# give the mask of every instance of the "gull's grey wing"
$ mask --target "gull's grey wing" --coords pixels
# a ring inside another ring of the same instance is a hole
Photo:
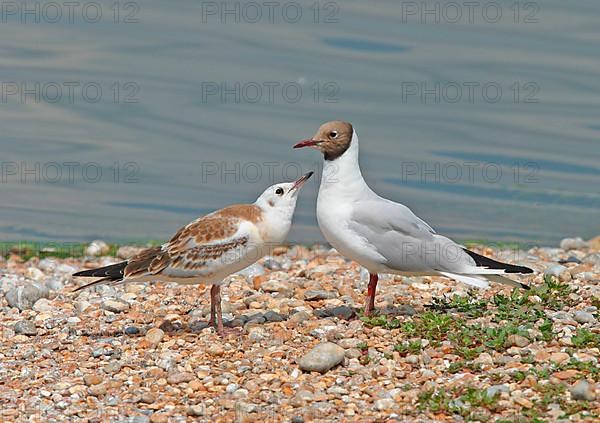
[[[392,270],[407,272],[470,272],[476,266],[474,261],[458,244],[447,238],[437,234],[428,224],[418,217],[407,206],[384,199],[379,198],[359,203],[354,207],[350,226],[355,231],[367,239],[387,261],[383,264]]]

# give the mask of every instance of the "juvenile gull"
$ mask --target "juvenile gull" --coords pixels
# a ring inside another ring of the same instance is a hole
[[[284,241],[290,229],[299,191],[303,184],[312,176],[313,172],[309,172],[294,182],[277,184],[267,188],[253,204],[232,205],[199,218],[180,229],[168,242],[160,246],[145,249],[126,261],[99,268],[77,272],[72,276],[91,277],[101,277],[101,279],[80,287],[76,291],[103,284],[117,285],[129,282],[174,282],[184,284],[211,284],[211,314],[209,325],[214,325],[218,333],[223,335],[220,288],[224,278],[247,267],[269,253],[272,248]]]
[[[488,281],[496,282],[528,289],[526,285],[501,275],[513,273],[533,273],[532,269],[496,261],[466,249],[446,237],[438,234],[425,222],[418,217],[406,206],[381,197],[371,190],[363,178],[359,165],[359,143],[357,134],[350,123],[341,121],[333,121],[323,124],[312,138],[297,143],[293,148],[312,147],[322,152],[324,157],[324,164],[317,202],[317,220],[322,233],[329,243],[343,255],[359,263],[369,271],[370,275],[365,310],[365,316],[373,312],[378,273],[388,273],[406,275],[441,275],[471,285],[482,288],[489,286]]]

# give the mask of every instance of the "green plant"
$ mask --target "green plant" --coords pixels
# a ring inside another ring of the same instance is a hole
[[[600,347],[600,334],[593,333],[587,329],[583,328],[578,328],[576,333],[571,339],[574,346],[578,348],[589,347]]]
[[[417,341],[404,342],[400,344],[398,344],[394,346],[394,350],[398,352],[403,355],[409,354],[416,354],[422,351],[422,344],[421,340],[415,340]]]
[[[365,316],[361,316],[360,319],[365,325],[369,327],[373,327],[377,326],[386,328],[387,329],[395,329],[401,327],[401,322],[397,319],[393,317],[389,318],[385,315],[380,315],[378,316],[373,316],[369,317]]]

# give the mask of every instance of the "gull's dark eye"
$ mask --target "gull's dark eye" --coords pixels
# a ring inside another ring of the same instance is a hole
[[[338,132],[334,130],[329,133],[329,137],[334,139],[337,138],[338,134]]]
[[[283,195],[284,191],[283,188],[277,188],[275,192],[276,195]]]

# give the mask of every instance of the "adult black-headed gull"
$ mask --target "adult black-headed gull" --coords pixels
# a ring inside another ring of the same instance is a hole
[[[325,162],[317,202],[317,216],[319,227],[329,243],[343,255],[357,262],[368,270],[370,274],[365,312],[366,316],[373,312],[378,273],[387,273],[405,275],[441,275],[471,285],[482,288],[489,286],[488,280],[529,289],[526,285],[500,275],[510,273],[532,273],[533,269],[499,262],[465,249],[451,240],[437,233],[425,222],[415,215],[408,207],[381,197],[371,190],[363,178],[359,165],[359,143],[357,135],[350,123],[341,121],[332,121],[323,124],[312,138],[297,143],[293,148],[314,147],[323,153]]]
[[[241,270],[268,254],[272,248],[284,241],[290,229],[299,191],[303,184],[312,176],[313,172],[309,172],[294,182],[277,184],[267,188],[253,204],[232,205],[199,218],[180,229],[168,242],[160,246],[145,249],[126,261],[99,268],[77,272],[72,276],[93,277],[101,277],[102,279],[80,287],[75,291],[103,284],[116,285],[129,282],[175,282],[183,284],[211,284],[211,317],[208,325],[214,325],[220,335],[224,334],[221,309],[220,287],[225,277]]]

